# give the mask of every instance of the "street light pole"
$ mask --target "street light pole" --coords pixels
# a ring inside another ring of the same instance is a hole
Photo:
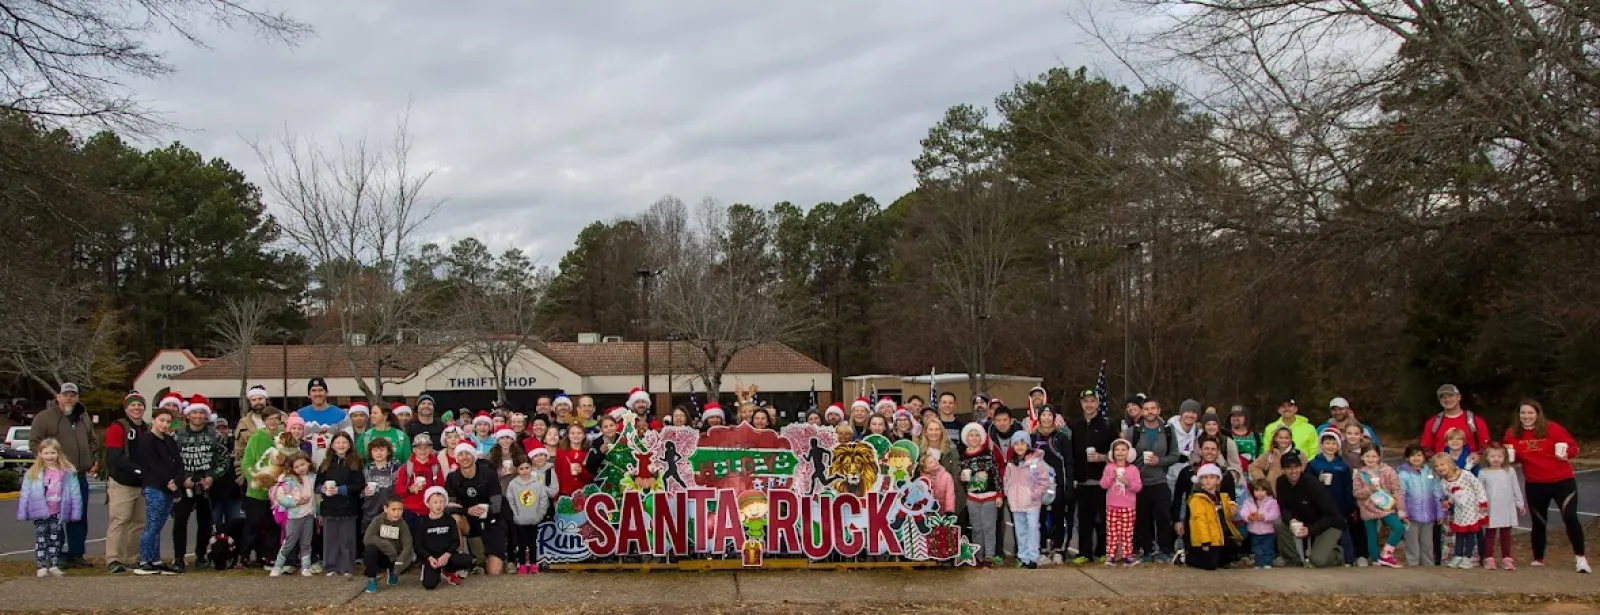
[[[650,362],[650,332],[651,326],[649,306],[650,292],[649,293],[650,280],[660,274],[661,270],[654,270],[642,268],[635,272],[641,281],[641,295],[643,318],[643,381],[640,388],[648,393],[650,389],[650,377],[651,373]]]
[[[977,350],[978,354],[978,393],[987,393],[986,354],[986,348],[985,343],[987,323],[990,318],[990,314],[982,314],[977,317],[978,321],[978,346]]]
[[[1124,320],[1124,368],[1123,372],[1124,390],[1124,400],[1131,398],[1131,357],[1132,353],[1131,336],[1131,316],[1132,306],[1131,295],[1132,255],[1143,246],[1143,241],[1136,241],[1125,244],[1124,271],[1122,278],[1124,306],[1123,304]]]

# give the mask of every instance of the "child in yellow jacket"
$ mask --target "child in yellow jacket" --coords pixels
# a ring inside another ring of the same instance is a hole
[[[1215,464],[1207,464],[1196,472],[1198,486],[1188,500],[1188,516],[1185,521],[1187,549],[1185,558],[1188,566],[1208,570],[1215,570],[1230,563],[1236,556],[1241,539],[1237,529],[1231,521],[1236,516],[1236,506],[1230,495],[1220,492],[1221,471]]]

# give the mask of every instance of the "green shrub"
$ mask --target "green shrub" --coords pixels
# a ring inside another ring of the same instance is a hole
[[[0,469],[0,493],[11,492],[15,492],[20,490],[20,473],[12,469]]]

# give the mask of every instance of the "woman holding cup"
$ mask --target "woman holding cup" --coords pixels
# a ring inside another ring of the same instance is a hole
[[[1522,466],[1531,527],[1534,566],[1543,566],[1547,541],[1547,518],[1551,503],[1557,506],[1574,552],[1576,571],[1590,574],[1591,568],[1585,556],[1583,528],[1577,513],[1576,481],[1571,459],[1578,454],[1578,446],[1571,434],[1558,424],[1547,419],[1540,403],[1534,400],[1524,400],[1520,405],[1516,424],[1507,430],[1504,439],[1510,460]]]

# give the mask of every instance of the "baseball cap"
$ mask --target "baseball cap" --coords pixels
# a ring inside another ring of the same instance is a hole
[[[1329,406],[1331,408],[1350,408],[1349,402],[1344,397],[1335,397],[1330,401]]]
[[[1436,396],[1441,397],[1448,395],[1461,395],[1459,390],[1454,384],[1444,384],[1437,389]]]
[[[1279,397],[1279,406],[1288,405],[1298,405],[1293,395],[1283,395]]]
[[[1233,405],[1230,411],[1230,416],[1248,416],[1248,411],[1246,407],[1242,405]]]
[[[426,433],[418,433],[413,437],[412,444],[414,446],[427,446],[432,447],[433,443],[430,434]]]
[[[69,393],[76,394],[80,393],[79,387],[74,383],[69,382],[61,384],[59,392],[63,394]]]
[[[983,393],[978,393],[973,397],[973,401],[977,402],[988,403],[990,402],[990,398],[987,394]]]
[[[1091,397],[1097,397],[1098,399],[1098,394],[1092,389],[1084,389],[1080,395],[1080,399]]]

